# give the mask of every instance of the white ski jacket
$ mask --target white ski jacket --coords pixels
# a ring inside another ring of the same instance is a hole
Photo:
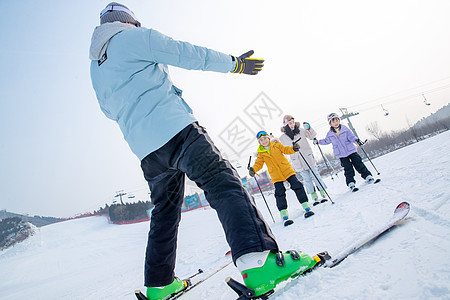
[[[295,122],[299,130],[299,133],[295,134],[293,141],[285,132],[285,127],[280,128],[283,133],[279,138],[282,144],[286,146],[292,146],[292,143],[300,138],[300,139],[297,143],[300,147],[300,151],[290,155],[290,158],[292,166],[296,172],[300,172],[304,170],[309,170],[308,166],[303,159],[300,154],[301,153],[308,163],[310,167],[316,166],[316,162],[312,150],[308,142],[308,139],[311,140],[317,135],[314,129],[307,130],[300,127],[300,122]]]

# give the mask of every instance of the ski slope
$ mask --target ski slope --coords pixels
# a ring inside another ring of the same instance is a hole
[[[326,250],[332,255],[389,219],[398,203],[405,201],[411,203],[411,212],[404,221],[373,243],[350,256],[339,265],[331,269],[322,268],[305,277],[288,282],[271,299],[275,300],[298,299],[450,299],[450,184],[450,131],[377,158],[373,161],[381,174],[382,182],[376,185],[366,185],[360,177],[356,177],[360,191],[353,193],[347,191],[342,173],[333,181],[326,177],[329,192],[336,204],[327,203],[314,207],[315,216],[305,219],[293,192],[288,190],[289,212],[295,223],[285,229],[279,219],[273,195],[265,195],[277,223],[273,223],[261,197],[256,197],[257,204],[273,231],[282,250],[295,249],[311,254]],[[53,224],[40,228],[37,234],[22,243],[0,253],[0,299],[134,299],[134,290],[143,288],[143,263],[149,222],[127,225],[111,225],[102,217],[92,217]],[[176,274],[180,277],[188,276],[201,268],[206,271],[214,270],[230,261],[224,254],[229,250],[215,212],[210,208],[183,213],[179,236]],[[240,281],[238,270],[231,264],[220,272],[185,295],[182,299],[236,299],[236,295],[223,281],[229,275]],[[371,164],[366,164],[372,172]]]

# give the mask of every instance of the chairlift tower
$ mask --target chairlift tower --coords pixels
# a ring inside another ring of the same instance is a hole
[[[341,120],[347,119],[348,121],[349,128],[350,128],[355,136],[359,139],[359,137],[351,122],[350,117],[351,117],[355,116],[359,114],[359,112],[353,113],[354,112],[348,113],[348,108],[339,108],[341,111],[343,115],[341,116]]]
[[[123,201],[122,200],[122,196],[124,196],[128,193],[125,193],[122,189],[121,191],[117,191],[115,196],[113,197],[115,198],[119,197],[120,199],[121,204],[124,205]]]

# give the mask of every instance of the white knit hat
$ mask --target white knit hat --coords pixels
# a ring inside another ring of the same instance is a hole
[[[111,2],[101,11],[100,16],[100,24],[109,23],[118,21],[124,23],[128,22],[133,24],[137,27],[141,26],[140,22],[135,17],[134,13],[125,6],[116,2]]]

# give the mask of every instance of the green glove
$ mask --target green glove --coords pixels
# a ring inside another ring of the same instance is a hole
[[[255,51],[251,50],[247,52],[238,57],[236,57],[232,56],[233,61],[236,61],[236,68],[230,73],[237,73],[242,74],[242,73],[250,75],[255,75],[261,70],[264,65],[264,60],[262,59],[254,58],[250,58],[253,54],[254,52]]]

